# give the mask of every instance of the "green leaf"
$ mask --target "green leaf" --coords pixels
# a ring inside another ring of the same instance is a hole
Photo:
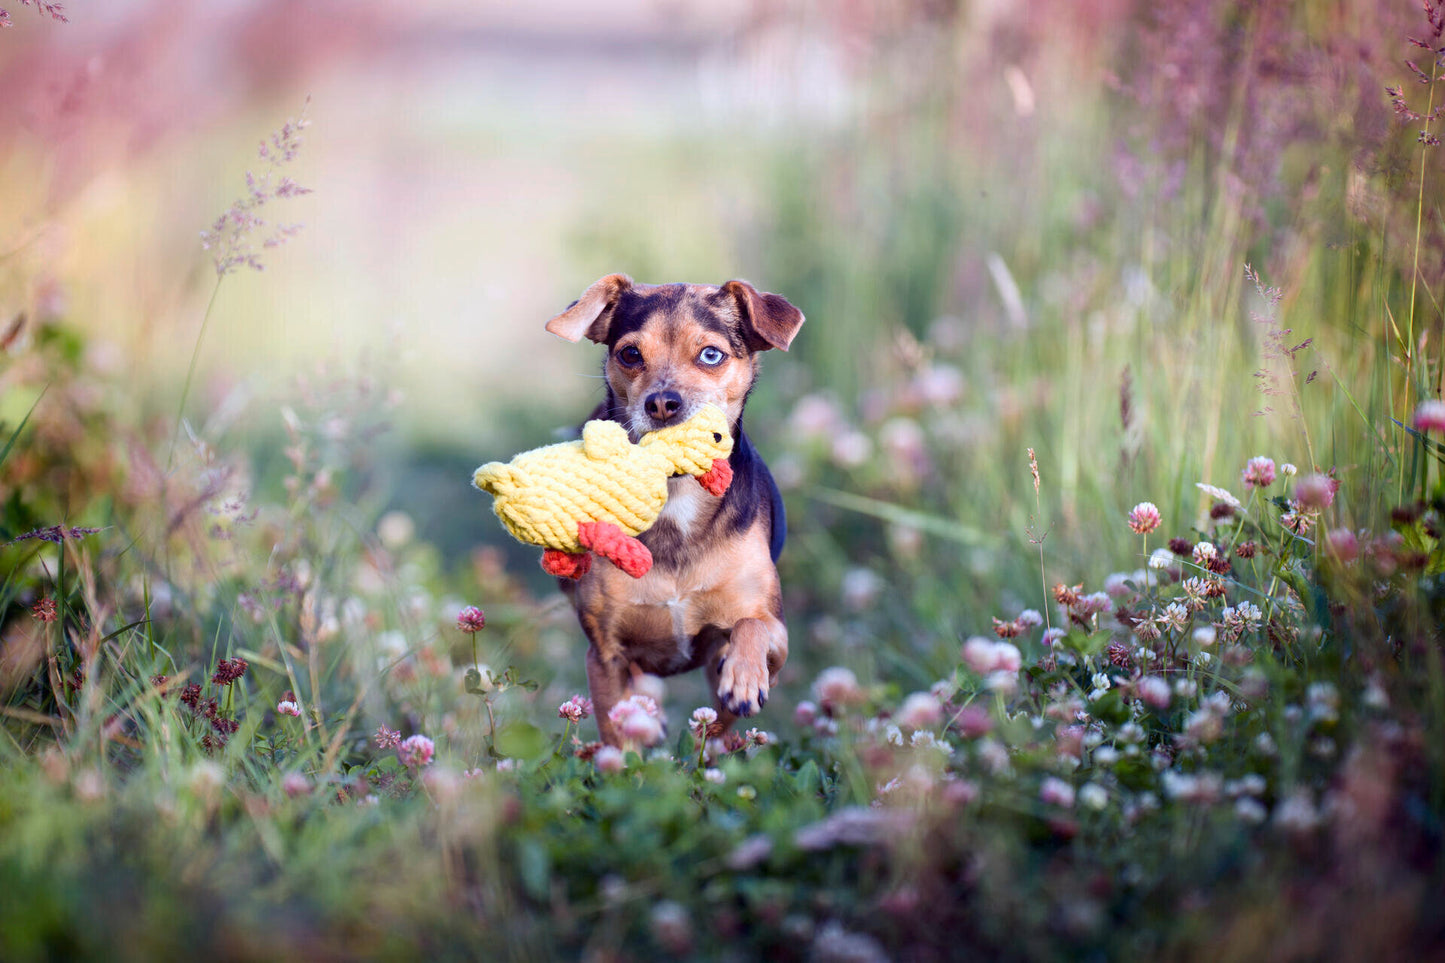
[[[524,889],[528,895],[539,902],[547,900],[550,886],[551,860],[545,846],[536,839],[524,838],[518,842],[518,869]]]
[[[546,734],[538,727],[526,721],[516,721],[503,726],[496,734],[495,745],[499,754],[508,757],[526,760],[534,759],[543,755],[549,747],[550,741]]]

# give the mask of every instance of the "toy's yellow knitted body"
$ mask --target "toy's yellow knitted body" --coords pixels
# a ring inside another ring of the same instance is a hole
[[[719,495],[726,489],[727,461],[733,442],[724,412],[708,404],[685,422],[645,434],[635,446],[619,423],[603,420],[588,421],[579,440],[556,444],[521,453],[509,463],[490,462],[474,471],[473,485],[495,496],[494,511],[508,531],[521,541],[550,549],[543,566],[556,574],[574,574],[571,570],[553,571],[560,564],[553,553],[578,556],[595,549],[633,574],[643,574],[652,563],[644,548],[632,538],[653,525],[666,503],[669,478],[683,473],[697,476],[710,491]],[[631,554],[625,564],[610,550],[619,540]],[[638,549],[646,558],[645,564],[635,559]],[[608,536],[599,545],[599,534]]]

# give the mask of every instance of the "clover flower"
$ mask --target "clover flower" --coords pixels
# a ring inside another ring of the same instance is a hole
[[[276,706],[276,711],[280,714],[294,717],[298,717],[302,714],[301,708],[297,702],[290,698],[286,698],[278,702]]]
[[[423,734],[415,734],[402,741],[397,747],[398,758],[407,768],[419,768],[427,766],[432,762],[435,755],[435,746],[433,740]]]
[[[938,698],[930,693],[916,692],[905,698],[895,718],[901,725],[916,729],[926,729],[935,725],[942,720],[942,706]]]
[[[705,738],[708,727],[717,721],[717,713],[712,707],[698,707],[692,714],[689,721],[689,727],[694,736],[700,739]]]
[[[33,617],[43,623],[54,623],[57,618],[57,604],[53,598],[43,598],[33,605],[31,610]]]
[[[865,696],[854,673],[849,669],[838,666],[832,666],[821,671],[815,679],[812,688],[812,693],[819,704],[830,714],[835,707],[862,702]]]
[[[1242,474],[1242,481],[1246,488],[1255,487],[1264,488],[1272,484],[1276,478],[1276,466],[1272,459],[1262,456],[1258,456],[1248,461]]]
[[[1243,506],[1239,499],[1226,489],[1200,482],[1195,486],[1216,501],[1224,503],[1237,511],[1242,510]]]
[[[1415,428],[1425,432],[1434,431],[1445,432],[1445,401],[1431,399],[1421,402],[1414,413],[1413,422]]]
[[[1075,790],[1071,785],[1056,777],[1050,776],[1044,779],[1040,787],[1040,798],[1045,804],[1058,806],[1062,808],[1072,808],[1075,801]]]
[[[1128,521],[1130,527],[1136,534],[1147,534],[1155,530],[1161,522],[1161,513],[1154,503],[1146,501],[1138,504],[1129,512]]]
[[[661,710],[651,697],[634,694],[614,705],[607,716],[625,741],[645,747],[654,745],[662,740],[664,733]]]
[[[377,730],[373,737],[373,740],[378,749],[386,749],[396,747],[400,744],[400,732],[390,728],[383,724]]]
[[[593,711],[593,704],[591,700],[576,693],[568,700],[560,705],[558,709],[558,718],[564,718],[575,724],[589,717]]]
[[[456,622],[457,628],[461,631],[469,634],[478,632],[485,627],[486,621],[485,614],[481,608],[469,605],[461,609],[457,616]]]
[[[608,745],[604,745],[597,748],[592,756],[592,760],[597,769],[602,772],[619,772],[625,768],[625,757],[621,749]]]

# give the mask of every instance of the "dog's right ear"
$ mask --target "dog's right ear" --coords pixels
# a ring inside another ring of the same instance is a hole
[[[575,301],[564,311],[547,322],[546,330],[574,343],[584,336],[595,343],[605,342],[611,323],[613,311],[620,296],[632,286],[632,279],[624,274],[611,274],[598,279]]]

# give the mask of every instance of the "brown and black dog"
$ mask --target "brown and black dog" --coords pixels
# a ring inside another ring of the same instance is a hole
[[[616,273],[597,280],[579,299],[545,325],[547,330],[573,343],[583,337],[608,347],[603,369],[607,395],[591,416],[620,422],[636,442],[644,433],[691,416],[703,404],[712,403],[727,412],[735,444],[729,459],[734,479],[721,499],[709,496],[691,475],[672,478],[663,515],[639,538],[653,554],[653,567],[637,580],[601,558],[577,582],[564,581],[589,641],[586,671],[602,740],[613,746],[620,741],[607,713],[626,694],[634,671],[666,676],[705,666],[720,715],[710,734],[717,735],[763,706],[789,651],[776,564],[786,534],[783,506],[776,484],[742,429],[743,407],[759,370],[758,354],[772,348],[787,350],[805,317],[781,296],[762,293],[738,279],[719,286],[684,284],[646,285]]]

